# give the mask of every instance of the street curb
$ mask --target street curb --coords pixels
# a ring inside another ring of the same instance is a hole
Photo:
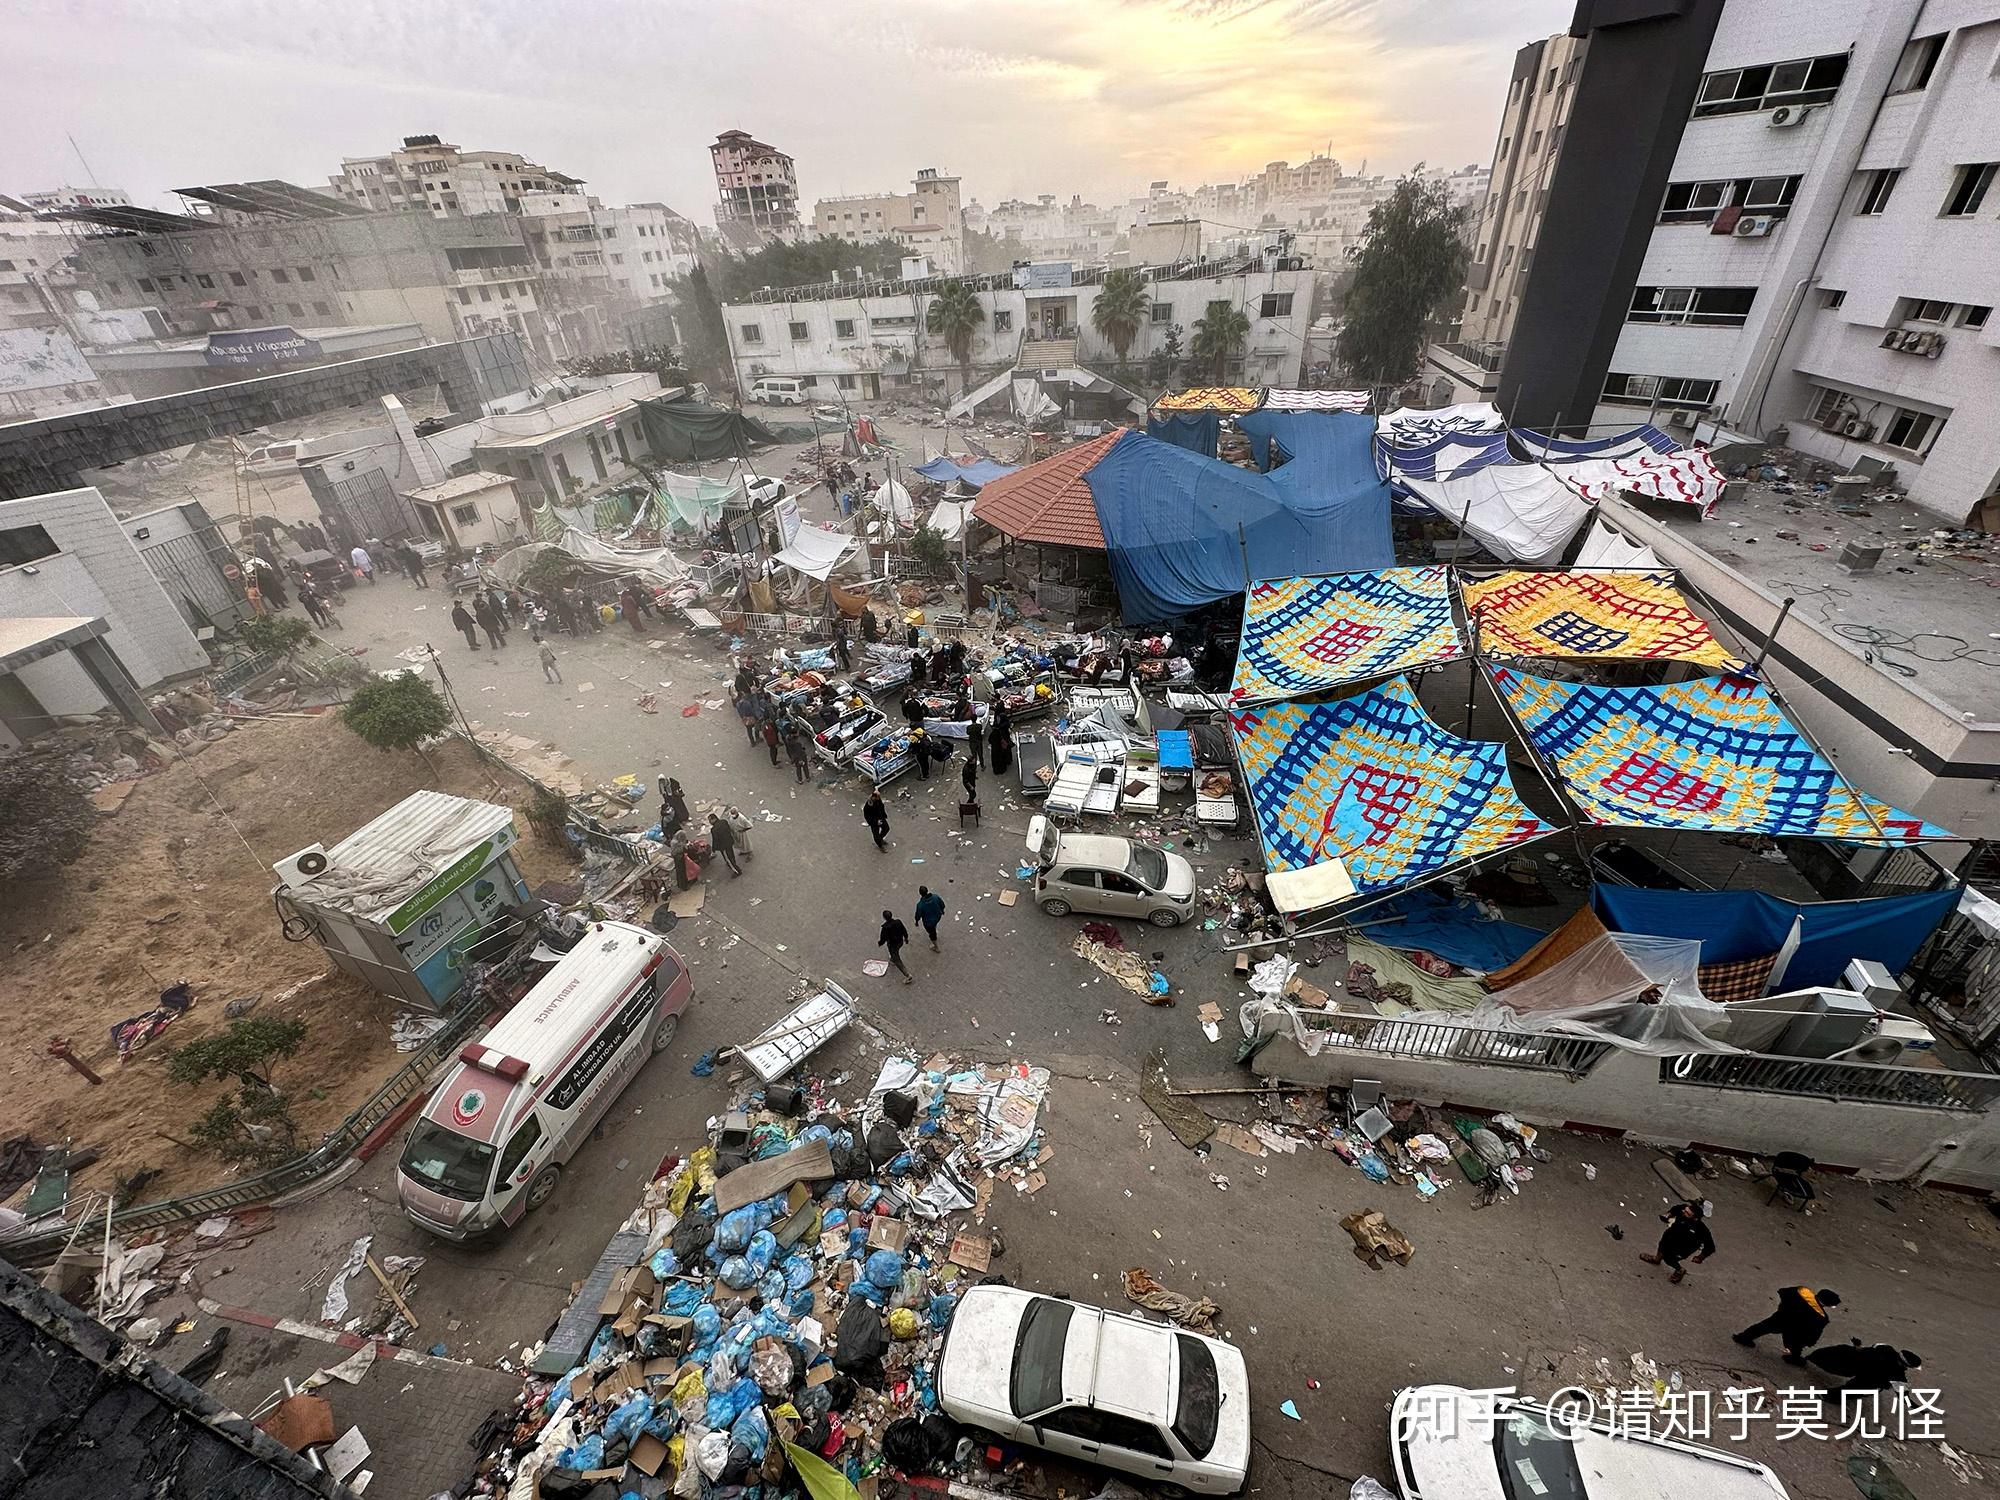
[[[442,1364],[462,1367],[465,1362],[437,1358],[407,1349],[383,1339],[375,1339],[304,1323],[288,1317],[275,1317],[250,1310],[217,1303],[203,1296],[196,1304],[209,1315],[263,1329],[332,1344],[350,1351],[357,1351],[372,1344],[379,1358],[387,1358],[400,1363],[419,1365]]]
[[[428,1101],[431,1093],[427,1090],[413,1095],[398,1106],[373,1129],[354,1150],[350,1159],[358,1163],[365,1163],[375,1154],[421,1110]]]

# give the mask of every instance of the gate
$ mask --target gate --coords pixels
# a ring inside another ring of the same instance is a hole
[[[249,613],[247,601],[234,578],[223,570],[237,568],[237,560],[212,522],[188,534],[140,546],[141,557],[176,605],[191,630],[207,626],[223,630]]]

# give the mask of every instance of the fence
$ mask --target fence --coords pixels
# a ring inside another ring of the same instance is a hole
[[[483,986],[467,985],[474,997],[457,1011],[372,1096],[342,1121],[311,1151],[261,1173],[216,1188],[114,1211],[110,1221],[115,1230],[143,1229],[222,1213],[274,1199],[309,1184],[343,1162],[397,1107],[425,1088],[432,1070],[454,1054],[487,1013],[490,1004]],[[66,1223],[59,1228],[2,1242],[0,1252],[19,1265],[60,1252],[76,1227]],[[93,1228],[102,1231],[102,1219],[93,1221]]]
[[[1662,1083],[1818,1097],[1837,1101],[1878,1103],[1969,1113],[1985,1112],[2000,1096],[2000,1075],[1956,1072],[1936,1068],[1731,1054],[1694,1054],[1660,1060],[1660,1076]]]
[[[1337,1014],[1327,1015],[1302,1012],[1295,1017],[1304,1029],[1329,1044],[1367,1053],[1557,1072],[1576,1078],[1588,1073],[1610,1048],[1610,1044],[1592,1039],[1527,1033],[1458,1025]]]

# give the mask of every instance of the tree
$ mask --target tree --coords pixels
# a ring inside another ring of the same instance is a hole
[[[968,229],[963,242],[966,273],[974,275],[1006,273],[1017,263],[1031,259],[1031,254],[1026,244],[1010,231],[998,234]]]
[[[1147,358],[1147,379],[1152,385],[1163,388],[1171,384],[1180,366],[1183,354],[1183,326],[1174,322],[1167,329],[1160,348]]]
[[[531,592],[546,595],[567,586],[578,570],[574,557],[555,547],[539,555],[522,570],[519,581],[521,587]]]
[[[804,240],[774,242],[742,257],[726,257],[716,262],[711,276],[717,293],[725,302],[741,300],[760,290],[817,285],[858,276],[864,280],[897,280],[906,247],[888,238],[867,241],[831,236]]]
[[[421,743],[444,732],[451,722],[447,706],[435,689],[421,676],[406,674],[393,677],[375,677],[358,689],[341,712],[342,721],[368,744],[382,751],[415,749],[422,756]],[[436,769],[425,755],[426,766]]]
[[[1192,360],[1214,384],[1223,385],[1228,361],[1244,344],[1250,333],[1250,321],[1243,311],[1224,300],[1215,300],[1208,303],[1203,316],[1196,320],[1191,348]]]
[[[0,760],[0,883],[40,874],[74,861],[86,848],[96,817],[89,800],[67,769],[62,758],[49,752],[19,753]]]
[[[306,620],[287,615],[251,616],[238,627],[238,638],[246,648],[258,654],[293,655],[312,635],[312,628]]]
[[[704,264],[697,262],[688,277],[675,284],[675,303],[689,341],[686,357],[690,365],[717,385],[733,388],[735,384],[722,309]]]
[[[186,1044],[169,1055],[167,1070],[170,1081],[193,1087],[213,1079],[235,1078],[238,1088],[220,1098],[190,1128],[194,1141],[226,1162],[274,1165],[298,1154],[298,1127],[290,1115],[287,1097],[272,1083],[276,1060],[297,1054],[308,1030],[301,1020],[266,1016],[234,1020],[225,1031]]]
[[[1417,375],[1428,323],[1463,287],[1468,255],[1462,237],[1463,211],[1452,204],[1444,184],[1412,173],[1399,180],[1389,197],[1372,209],[1358,246],[1350,252],[1355,272],[1346,298],[1345,319],[1336,345],[1340,359],[1348,371],[1376,385],[1398,385]]]
[[[911,561],[915,568],[928,575],[937,576],[950,573],[952,560],[949,546],[944,537],[927,527],[919,527],[910,540],[909,548]]]
[[[1130,268],[1118,268],[1107,273],[1092,304],[1091,321],[1094,330],[1111,345],[1120,363],[1125,361],[1131,346],[1148,315],[1151,301],[1145,278],[1137,271]]]
[[[962,380],[962,389],[970,386],[971,352],[973,337],[986,316],[976,294],[966,282],[954,279],[944,282],[925,310],[925,324],[929,333],[942,337],[948,350],[959,366]]]

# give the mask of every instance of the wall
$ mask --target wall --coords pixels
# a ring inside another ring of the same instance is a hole
[[[1662,1082],[1658,1058],[1612,1049],[1584,1077],[1573,1080],[1560,1073],[1324,1047],[1318,1057],[1308,1057],[1287,1034],[1272,1041],[1252,1060],[1257,1075],[1312,1085],[1347,1084],[1357,1077],[1379,1081],[1388,1096],[1511,1113],[1533,1124],[1605,1127],[1671,1146],[1694,1144],[1765,1155],[1788,1150],[1874,1177],[1897,1179],[1918,1175],[1944,1152],[1935,1179],[1971,1187],[2000,1188],[2000,1116]]]
[[[169,679],[208,668],[208,657],[98,491],[87,488],[0,502],[0,528],[43,525],[61,552],[28,565],[0,569],[0,617],[104,617],[109,628],[106,640],[144,692]],[[88,714],[109,706],[66,652],[23,667],[17,675],[52,714]]]

